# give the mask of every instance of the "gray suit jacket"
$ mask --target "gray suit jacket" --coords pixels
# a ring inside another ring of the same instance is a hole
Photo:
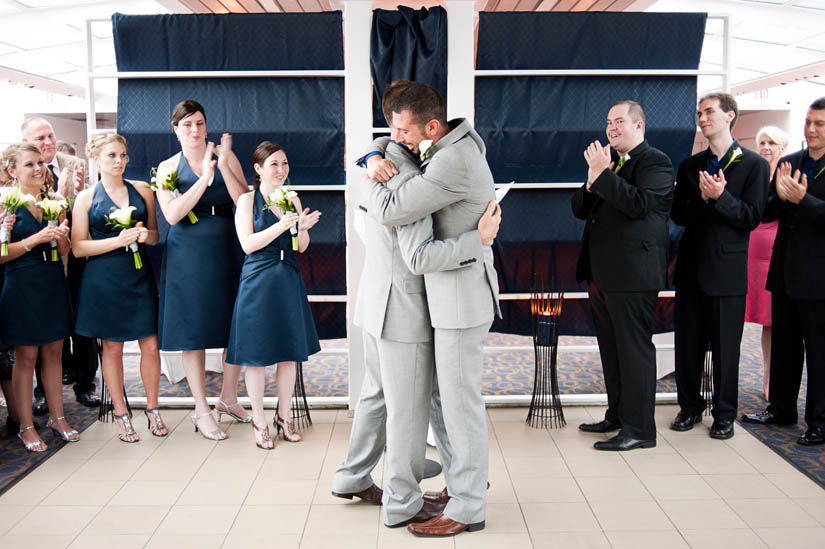
[[[394,189],[373,182],[367,198],[371,212],[385,225],[403,225],[417,221],[431,214],[433,239],[413,248],[413,244],[405,238],[401,238],[403,247],[408,253],[412,271],[425,273],[425,282],[431,320],[434,328],[457,329],[476,327],[493,321],[495,313],[499,315],[497,274],[494,268],[492,248],[488,245],[481,247],[481,255],[469,254],[463,257],[454,255],[457,250],[471,249],[472,240],[480,241],[475,229],[489,202],[495,198],[494,182],[485,157],[486,148],[482,140],[465,119],[450,121],[451,132],[433,145],[421,167],[422,172]]]
[[[433,334],[428,311],[423,277],[410,272],[401,256],[396,227],[382,225],[370,215],[365,215],[365,238],[366,256],[359,287],[354,323],[374,337],[409,343],[432,341]],[[419,172],[417,164],[413,158],[398,145],[390,142],[385,154],[399,169],[399,173],[387,183],[388,188],[396,189]],[[431,227],[422,221],[405,226],[408,240],[425,240],[431,237]],[[362,203],[357,207],[368,214],[369,208]]]

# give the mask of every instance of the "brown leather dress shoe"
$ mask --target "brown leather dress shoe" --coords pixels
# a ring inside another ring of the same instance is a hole
[[[371,486],[366,489],[359,492],[351,493],[340,493],[333,491],[330,493],[334,496],[346,499],[351,499],[356,496],[366,502],[376,505],[381,505],[382,503],[383,490],[373,483]]]
[[[443,490],[438,492],[434,491],[425,491],[422,497],[425,501],[428,501],[434,503],[445,504],[449,502],[450,497],[448,494],[446,486]]]
[[[447,486],[442,491],[438,492],[434,491],[425,491],[422,497],[425,501],[429,501],[435,503],[445,504],[449,502],[450,496],[447,491]],[[488,480],[487,485],[488,491],[490,487],[490,483]]]
[[[443,504],[430,502],[425,500],[422,507],[416,515],[404,521],[390,525],[384,525],[390,528],[397,528],[409,525],[415,523],[423,523],[441,514],[446,504]]]
[[[453,536],[464,531],[472,532],[484,529],[485,525],[484,521],[471,524],[466,524],[460,523],[448,518],[441,513],[435,517],[425,522],[418,524],[410,524],[407,528],[413,534],[419,537],[442,537]]]

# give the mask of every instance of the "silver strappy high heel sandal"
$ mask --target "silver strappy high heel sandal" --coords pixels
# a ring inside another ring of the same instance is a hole
[[[28,430],[34,430],[34,425],[30,425],[20,430],[17,434],[18,438],[22,441],[26,450],[30,452],[36,452],[34,453],[45,452],[48,448],[48,447],[43,440],[38,438],[36,441],[30,442],[25,442],[23,439],[23,433]]]
[[[231,411],[232,407],[237,407],[244,408],[237,402],[230,405],[219,399],[218,403],[223,409],[219,409],[216,405],[215,410],[218,415],[218,421],[220,422],[223,414],[226,414],[233,418],[236,421],[240,423],[252,423],[253,419],[251,415],[249,415],[242,417],[238,415]]]
[[[139,438],[131,440],[127,440],[128,437],[132,437],[138,435],[132,424],[131,419],[128,413],[121,415],[113,415],[114,419],[120,420],[124,427],[124,432],[117,435],[121,441],[128,443],[135,443],[139,441]]]
[[[200,432],[203,437],[210,440],[220,441],[226,439],[225,433],[218,427],[217,429],[207,432],[208,431],[199,430],[198,424],[197,424],[200,419],[209,415],[213,415],[214,417],[215,411],[211,409],[209,412],[201,415],[194,413],[189,417],[193,424],[195,432]]]
[[[164,437],[168,435],[168,429],[160,415],[159,408],[150,409],[147,408],[143,411],[147,419],[147,428],[149,428],[153,436],[160,437]],[[150,416],[154,421],[154,427],[152,427]]]
[[[57,418],[53,418],[49,417],[46,425],[50,428],[62,439],[67,442],[77,442],[80,440],[78,431],[73,429],[68,431],[61,431],[57,426],[56,428],[56,423],[61,420],[65,420],[65,416],[61,416]]]

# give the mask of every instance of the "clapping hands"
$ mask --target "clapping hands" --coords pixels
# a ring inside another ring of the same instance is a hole
[[[612,169],[615,164],[611,161],[610,148],[609,144],[603,147],[598,141],[593,141],[584,152],[584,157],[588,165],[588,176],[586,186],[588,192],[592,184],[605,169]]]
[[[298,223],[298,231],[306,231],[312,228],[318,222],[321,215],[321,212],[317,210],[310,213],[309,208],[305,208],[300,215]]]
[[[721,196],[726,186],[726,182],[724,172],[720,169],[717,174],[713,175],[706,171],[699,171],[699,186],[702,199],[706,202],[711,199],[716,200]]]
[[[788,201],[794,204],[798,204],[804,197],[807,191],[807,177],[797,169],[791,176],[792,168],[789,162],[784,162],[777,168],[776,179],[776,187],[777,195],[784,201]]]

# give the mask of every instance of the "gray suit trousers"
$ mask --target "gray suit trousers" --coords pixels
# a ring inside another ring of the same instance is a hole
[[[386,442],[385,475],[383,505],[385,524],[392,525],[407,520],[416,514],[423,505],[419,484],[423,476],[433,376],[433,342],[403,343],[374,337],[364,331],[365,360],[367,374],[356,411],[351,434],[348,456],[336,473],[333,482],[333,490],[337,492],[355,492],[368,488],[372,482],[371,472],[379,460]]]
[[[452,453],[448,461],[443,457],[448,492],[451,497],[444,511],[444,515],[457,522],[471,524],[485,520],[485,505],[488,474],[488,436],[485,405],[482,394],[481,382],[484,356],[484,346],[491,323],[486,323],[480,326],[464,329],[435,329],[435,349],[436,373],[441,400],[444,422]]]

